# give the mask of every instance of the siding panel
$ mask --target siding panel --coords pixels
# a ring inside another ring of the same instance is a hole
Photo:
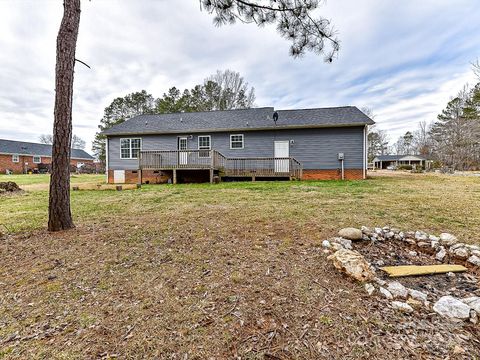
[[[363,126],[358,127],[303,129],[277,130],[244,132],[244,149],[230,149],[230,134],[236,134],[240,132],[231,132],[196,134],[190,138],[189,134],[181,135],[142,135],[142,150],[177,150],[177,136],[188,136],[188,149],[198,149],[198,136],[205,135],[211,135],[211,147],[228,157],[274,157],[274,141],[281,140],[293,140],[293,144],[290,144],[290,154],[303,164],[304,169],[336,169],[340,167],[340,163],[337,159],[337,154],[342,151],[345,155],[344,165],[346,169],[363,169]],[[109,170],[119,169],[134,170],[138,168],[138,160],[130,160],[120,159],[120,137],[109,137]]]

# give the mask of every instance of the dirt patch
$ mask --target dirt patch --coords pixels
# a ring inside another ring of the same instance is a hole
[[[380,359],[389,358],[418,359],[469,358],[480,355],[480,340],[475,332],[454,324],[444,324],[436,317],[426,313],[415,316],[399,314],[388,306],[388,302],[367,296],[362,286],[339,274],[327,261],[321,246],[289,223],[236,225],[230,218],[212,216],[217,210],[208,208],[187,218],[173,214],[139,219],[118,217],[90,226],[80,226],[73,231],[51,234],[44,232],[6,237],[0,244],[3,259],[0,269],[0,351],[12,358],[31,358],[41,354],[48,358],[104,358],[116,356],[122,358],[195,359],[213,358],[278,359]],[[456,345],[465,349],[467,356],[452,354]]]

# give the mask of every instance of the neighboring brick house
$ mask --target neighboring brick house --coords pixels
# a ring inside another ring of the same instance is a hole
[[[355,106],[340,107],[291,110],[276,110],[272,107],[219,111],[146,115],[137,116],[104,131],[103,134],[107,137],[106,162],[109,183],[154,183],[228,180],[243,178],[259,179],[282,178],[311,180],[328,179],[366,179],[367,153],[367,126],[375,123]]]
[[[51,162],[51,153],[52,147],[51,145],[0,139],[0,174],[5,174],[7,171],[19,174],[28,172],[49,171]],[[94,158],[83,150],[79,149],[72,149],[71,158],[71,166],[76,168],[85,165],[94,166]]]

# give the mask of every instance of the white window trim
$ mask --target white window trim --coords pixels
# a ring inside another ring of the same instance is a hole
[[[132,145],[131,147],[132,140],[140,140],[140,152],[142,149],[142,144],[143,146],[142,138],[120,138],[119,149],[120,154],[119,155],[121,160],[135,160],[139,158],[137,157],[132,157]],[[122,140],[129,140],[129,157],[122,157]]]
[[[239,150],[244,149],[244,144],[245,140],[244,138],[244,134],[231,134],[230,137],[230,149],[233,150]],[[232,137],[234,136],[241,136],[242,138],[242,147],[232,147]]]
[[[33,163],[36,164],[40,164],[41,162],[41,156],[33,155],[32,160]],[[35,158],[38,158],[39,160],[40,161],[35,161]]]
[[[197,149],[200,150],[209,150],[209,156],[200,156],[200,151],[199,153],[199,157],[202,158],[210,158],[211,156],[211,151],[210,151],[212,147],[212,142],[211,135],[199,135],[197,139]],[[205,148],[201,149],[200,146],[200,138],[205,138],[203,137],[208,137],[209,139],[209,148],[207,149]]]
[[[18,163],[20,162],[20,158],[19,154],[12,154],[12,162],[14,163]]]

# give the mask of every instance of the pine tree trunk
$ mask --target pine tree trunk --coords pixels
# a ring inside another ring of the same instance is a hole
[[[64,13],[57,38],[56,75],[56,88],[54,118],[51,173],[49,199],[49,212],[48,231],[56,231],[74,228],[71,214],[70,203],[70,164],[72,129],[72,108],[75,53],[80,17],[80,0],[64,0]]]

